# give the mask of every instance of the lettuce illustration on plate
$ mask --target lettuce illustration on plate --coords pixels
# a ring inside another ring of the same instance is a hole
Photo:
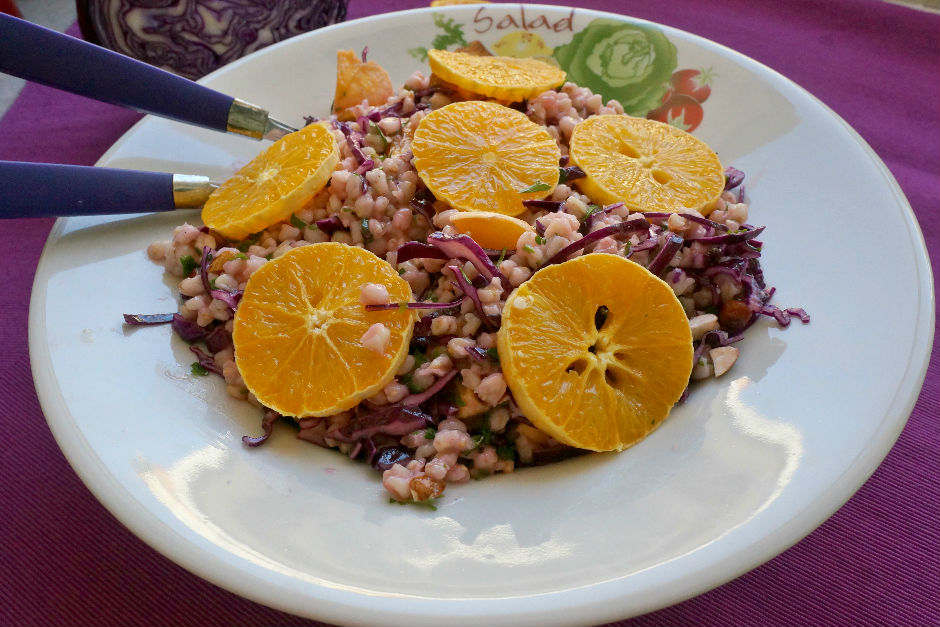
[[[553,55],[563,69],[567,72],[569,80],[586,87],[608,99],[616,99],[622,103],[626,112],[636,116],[644,116],[659,105],[671,75],[677,64],[676,48],[659,29],[648,25],[639,25],[604,19],[595,19],[583,30],[575,34],[570,43],[555,48]]]

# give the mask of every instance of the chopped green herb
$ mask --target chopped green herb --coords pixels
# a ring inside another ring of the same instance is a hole
[[[260,231],[259,233],[255,233],[246,238],[237,244],[236,248],[242,253],[246,253],[251,246],[256,244],[259,241],[262,234]]]
[[[246,254],[239,252],[241,253],[237,253],[235,256],[236,259],[247,260],[247,258],[248,258]]]
[[[414,382],[411,372],[400,377],[400,381],[406,386],[411,393],[419,393],[425,390]]]
[[[538,179],[536,179],[535,183],[528,187],[522,190],[519,190],[519,193],[532,193],[537,192],[548,191],[552,188],[549,184],[545,183]]]
[[[498,351],[496,347],[492,347],[487,349],[486,353],[488,358],[492,359],[494,361],[499,362],[499,358]]]
[[[505,460],[514,460],[516,455],[516,448],[514,444],[505,444],[497,447],[496,451],[499,458]]]
[[[292,214],[290,218],[290,224],[297,228],[302,230],[309,225],[296,216]]]
[[[631,243],[629,241],[625,241],[623,253],[625,257],[629,257],[631,253],[632,247]]]
[[[406,272],[406,269],[404,268],[398,268],[397,271],[400,277],[402,275]]]
[[[184,277],[185,276],[190,276],[193,272],[199,265],[199,263],[195,261],[193,257],[189,255],[180,256],[179,260],[182,267]]]
[[[429,427],[425,429],[424,435],[425,439],[434,439],[436,435],[436,431],[433,427]]]
[[[373,235],[370,228],[368,218],[363,218],[360,223],[360,229],[365,243],[369,243],[373,241]]]
[[[273,252],[265,256],[265,259],[269,261],[273,259]]]
[[[583,222],[588,220],[592,216],[597,213],[602,211],[604,208],[595,204],[588,204],[588,212],[584,216],[581,221]]]
[[[543,236],[539,235],[535,235],[535,240],[538,245],[543,245],[546,243],[546,239]]]
[[[559,180],[558,185],[566,183],[567,179],[567,173],[564,167],[559,167]]]
[[[523,245],[523,250],[531,254],[535,252],[535,250],[532,246],[528,245]]]
[[[390,141],[387,137],[382,131],[376,122],[370,120],[370,126],[372,131],[377,134],[381,142],[381,148],[380,152],[383,153],[386,151],[390,143]]]
[[[198,376],[206,376],[210,373],[204,366],[197,361],[191,364],[191,371],[193,375]]]
[[[505,258],[507,252],[507,248],[503,248],[499,257],[497,260],[496,265],[499,266]]]
[[[212,278],[209,282],[210,288],[212,289],[216,289],[216,278]]]

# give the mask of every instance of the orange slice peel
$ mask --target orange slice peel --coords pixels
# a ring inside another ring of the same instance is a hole
[[[444,50],[428,50],[428,60],[433,74],[443,80],[473,93],[506,102],[520,102],[525,99],[533,97],[545,91],[559,87],[565,82],[566,72],[553,65],[536,59],[499,56],[481,56]]]
[[[368,283],[384,285],[392,302],[408,302],[412,297],[410,287],[388,263],[363,249],[343,244],[329,242],[298,247],[260,267],[250,278],[236,312],[233,330],[236,365],[248,390],[264,405],[286,416],[328,416],[349,409],[378,392],[391,381],[407,355],[414,324],[414,313],[406,309],[367,311],[360,301],[362,287]],[[387,341],[380,352],[366,345],[362,338],[377,324],[382,324],[381,334],[387,333]]]
[[[313,198],[327,183],[339,159],[339,149],[335,139],[324,122],[309,125],[274,142],[215,190],[202,209],[202,219],[205,225],[231,239],[238,240],[287,219]]]
[[[515,249],[519,239],[525,232],[534,232],[533,227],[523,220],[502,214],[485,211],[458,212],[451,217],[451,223],[458,232],[469,236],[481,246],[492,250]]]
[[[571,161],[585,172],[586,176],[574,183],[596,202],[606,203],[624,202],[631,211],[680,212],[697,211],[706,216],[713,209],[724,187],[724,170],[716,154],[705,143],[688,133],[665,123],[624,115],[609,114],[590,117],[578,123],[573,130],[569,145]]]
[[[693,350],[690,328],[684,310],[670,287],[641,266],[617,255],[593,253],[541,269],[512,293],[505,303],[497,343],[503,374],[517,404],[534,426],[563,444],[594,451],[620,451],[639,442],[662,423],[687,386],[692,367]]]
[[[523,113],[493,102],[465,101],[450,104],[427,115],[415,130],[412,145],[415,167],[422,180],[437,198],[445,201],[455,208],[466,211],[488,211],[516,216],[525,211],[523,200],[544,198],[553,191],[558,182],[560,151],[555,141],[545,128],[529,120]]]

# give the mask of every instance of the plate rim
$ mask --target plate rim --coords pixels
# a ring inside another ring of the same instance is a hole
[[[936,314],[932,269],[924,238],[914,211],[892,173],[863,137],[832,109],[800,85],[771,68],[731,48],[690,32],[633,16],[566,6],[523,4],[553,11],[575,10],[581,15],[654,25],[703,47],[716,49],[730,59],[795,88],[839,123],[881,174],[905,215],[905,225],[918,265],[918,327],[929,332],[919,361],[916,354],[908,356],[906,385],[896,389],[890,405],[896,418],[881,423],[874,437],[841,476],[781,527],[741,550],[670,581],[673,589],[641,600],[621,598],[617,592],[624,577],[586,586],[597,593],[592,599],[569,599],[578,587],[532,595],[486,599],[499,606],[496,611],[478,612],[481,598],[429,598],[377,596],[365,603],[359,593],[325,589],[325,594],[310,597],[320,603],[314,616],[305,597],[265,593],[269,580],[250,576],[238,568],[229,573],[209,565],[219,560],[212,551],[192,546],[189,540],[156,519],[144,504],[122,489],[73,421],[64,421],[55,409],[70,417],[51,364],[51,353],[44,331],[48,258],[68,219],[58,219],[47,237],[35,274],[30,298],[28,332],[32,375],[43,413],[59,446],[74,471],[99,502],[142,541],[197,576],[247,599],[301,616],[343,624],[371,624],[388,621],[389,605],[399,608],[394,618],[414,624],[430,624],[446,611],[469,624],[510,624],[520,618],[537,619],[546,624],[582,624],[587,615],[592,621],[619,620],[671,605],[713,589],[768,561],[808,535],[850,499],[887,456],[907,422],[923,384],[933,346]],[[412,14],[467,11],[466,6],[426,7],[371,15],[313,31],[300,37],[315,37],[323,31],[356,27],[364,23]],[[102,166],[152,116],[146,116],[129,128],[95,163]],[[288,39],[217,70],[198,82],[208,82],[270,48],[292,45]],[[526,606],[536,599],[541,603],[537,612]],[[703,579],[699,574],[707,570],[711,576]]]

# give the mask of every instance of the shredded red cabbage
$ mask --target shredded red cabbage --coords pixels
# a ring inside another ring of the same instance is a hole
[[[260,436],[252,436],[244,435],[241,442],[250,447],[255,447],[259,446],[268,440],[273,431],[273,426],[276,421],[282,417],[279,413],[271,409],[267,409],[262,419],[261,426],[264,433]]]
[[[193,342],[201,340],[205,338],[207,334],[205,327],[200,326],[194,321],[188,320],[178,313],[173,315],[172,323],[172,327],[175,333],[182,339],[187,342]]]
[[[221,368],[216,365],[213,357],[195,346],[190,346],[189,350],[195,354],[200,365],[207,370],[221,376],[223,374]]]
[[[483,249],[473,239],[466,235],[448,236],[441,232],[436,232],[428,235],[428,243],[445,254],[447,259],[462,259],[470,262],[481,276],[489,282],[494,278],[498,278],[504,290],[508,292],[512,289],[509,282],[496,267]]]
[[[451,302],[443,303],[427,301],[421,302],[409,302],[365,305],[365,309],[369,311],[391,310],[398,309],[429,310],[441,310],[452,309],[460,306],[466,298],[461,297],[456,300]]]
[[[626,221],[613,225],[605,227],[589,233],[582,238],[574,242],[563,248],[546,261],[545,266],[550,265],[564,261],[575,252],[584,248],[606,237],[620,237],[628,235],[632,232],[642,232],[647,230],[650,225],[645,219],[635,219]]]
[[[165,324],[170,323],[176,314],[172,313],[154,314],[127,314],[123,314],[125,323],[134,326],[145,326]]]
[[[328,218],[322,219],[315,221],[315,226],[326,234],[330,236],[338,230],[339,230],[345,227],[337,215],[333,215]]]
[[[437,380],[423,392],[411,394],[400,401],[400,404],[406,406],[419,406],[434,396],[444,388],[457,374],[457,370],[451,370]]]
[[[483,305],[479,297],[478,290],[464,274],[462,268],[455,265],[448,265],[448,267],[454,275],[458,287],[465,295],[471,299],[475,306],[483,323],[491,329],[495,329],[498,325],[491,316],[487,315],[484,310]]]

